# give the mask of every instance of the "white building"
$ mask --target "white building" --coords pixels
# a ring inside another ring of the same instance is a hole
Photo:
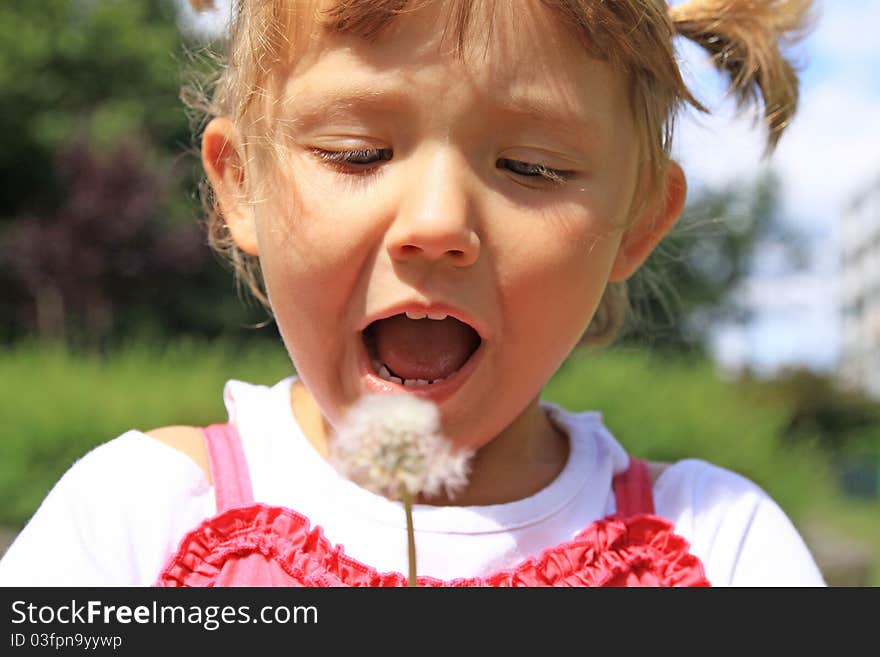
[[[842,240],[841,285],[842,305],[842,338],[840,368],[839,374],[843,383],[880,399],[880,181],[858,197],[844,215],[841,230]]]

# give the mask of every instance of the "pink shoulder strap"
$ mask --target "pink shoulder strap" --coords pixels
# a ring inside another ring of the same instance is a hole
[[[228,423],[210,425],[202,429],[205,439],[216,498],[217,512],[220,513],[229,509],[247,505],[253,502],[253,493],[246,459],[243,450],[240,437],[234,425]]]
[[[623,472],[615,476],[613,480],[613,485],[616,501],[617,512],[624,517],[628,517],[643,514],[654,514],[654,506],[651,480],[647,462],[631,457],[629,467]]]

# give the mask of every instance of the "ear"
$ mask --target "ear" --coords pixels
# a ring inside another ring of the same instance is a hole
[[[255,220],[245,192],[245,169],[243,163],[242,148],[239,132],[230,120],[220,117],[212,119],[203,132],[201,155],[202,163],[219,204],[225,222],[236,245],[243,251],[252,255],[258,255]]]
[[[686,177],[681,167],[675,161],[670,161],[666,168],[663,192],[656,201],[644,209],[636,222],[625,231],[609,277],[609,281],[623,281],[629,278],[643,263],[661,240],[671,229],[681,214],[684,207],[687,191]]]

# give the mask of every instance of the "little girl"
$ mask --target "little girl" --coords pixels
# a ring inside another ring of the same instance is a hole
[[[227,62],[206,112],[212,117],[202,133],[202,160],[212,191],[211,238],[271,309],[297,373],[269,388],[230,380],[224,390],[228,424],[129,431],[89,452],[61,478],[0,563],[3,585],[281,585],[382,586],[406,584],[407,538],[402,506],[344,479],[326,458],[336,429],[357,400],[370,393],[405,393],[435,402],[448,441],[475,452],[467,485],[458,497],[417,498],[413,513],[420,585],[822,585],[824,579],[785,513],[758,487],[741,476],[699,460],[648,464],[628,455],[596,412],[574,413],[540,399],[542,388],[581,342],[609,343],[621,323],[622,287],[678,219],[687,196],[685,174],[669,157],[673,115],[683,103],[700,108],[682,81],[672,45],[675,34],[693,39],[712,54],[741,100],[762,99],[771,148],[796,110],[797,79],[777,47],[801,29],[810,0],[696,0],[670,7],[660,0],[523,0],[519,2],[420,0],[238,0],[230,26]]]

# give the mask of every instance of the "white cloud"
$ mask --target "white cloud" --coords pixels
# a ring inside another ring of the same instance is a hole
[[[705,115],[689,112],[682,116],[677,125],[673,154],[683,166],[693,186],[699,187],[704,185],[719,186],[731,181],[751,180],[762,170],[761,155],[763,148],[763,137],[760,127],[756,128],[749,117],[734,114],[732,107],[727,104],[712,115]]]
[[[870,95],[863,90],[835,80],[829,80],[806,92],[803,99],[802,110],[781,144],[776,159],[786,184],[786,199],[789,213],[812,222],[835,222],[855,195],[876,179],[880,171],[880,95]]]
[[[880,3],[854,2],[827,4],[818,27],[805,44],[815,67],[822,69],[833,63],[824,59],[844,42],[851,41],[861,44],[835,53],[833,67],[817,79],[811,79],[802,87],[800,109],[773,157],[766,163],[782,176],[787,213],[823,232],[855,195],[880,176],[880,77],[875,74],[880,65],[880,43],[865,33],[869,26],[880,25]],[[753,178],[762,172],[763,127],[754,123],[754,115],[737,114],[731,100],[722,99],[709,80],[711,67],[702,52],[689,45],[679,49],[686,58],[689,82],[715,111],[710,117],[689,112],[681,119],[674,150],[695,184],[722,184],[729,181]],[[862,69],[874,71],[877,85],[859,85],[854,81]],[[846,11],[850,7],[860,8],[858,13]]]
[[[853,65],[863,63],[866,67],[872,59],[876,61],[878,50],[876,40],[872,32],[880,23],[880,4],[875,0],[824,0],[817,3],[818,13],[817,28],[811,38],[814,52],[819,56],[831,58]]]
[[[769,167],[781,175],[785,213],[811,233],[826,234],[854,196],[876,180],[880,172],[880,97],[832,79],[804,91],[800,111],[769,161],[761,162],[764,140],[763,127],[754,125],[753,117],[734,114],[729,102],[714,116],[699,116],[689,112],[680,122],[674,151],[694,185],[718,185],[737,180],[750,181]]]
[[[747,328],[724,327],[714,335],[712,348],[718,363],[726,370],[736,370],[747,363],[761,374],[770,375],[782,367],[807,363],[812,369],[829,371],[834,369],[839,358],[840,329],[838,316],[818,306],[807,312],[800,312],[787,315],[764,316]]]
[[[836,246],[818,240],[814,243],[812,256],[813,266],[808,270],[784,276],[756,276],[749,279],[737,292],[738,299],[757,312],[757,320],[749,327],[729,326],[719,327],[712,342],[712,350],[717,360],[726,368],[735,369],[747,362],[762,373],[769,373],[778,368],[789,364],[806,363],[815,369],[832,370],[839,357],[840,347],[840,309],[841,297],[840,282],[835,273],[838,255]]]

